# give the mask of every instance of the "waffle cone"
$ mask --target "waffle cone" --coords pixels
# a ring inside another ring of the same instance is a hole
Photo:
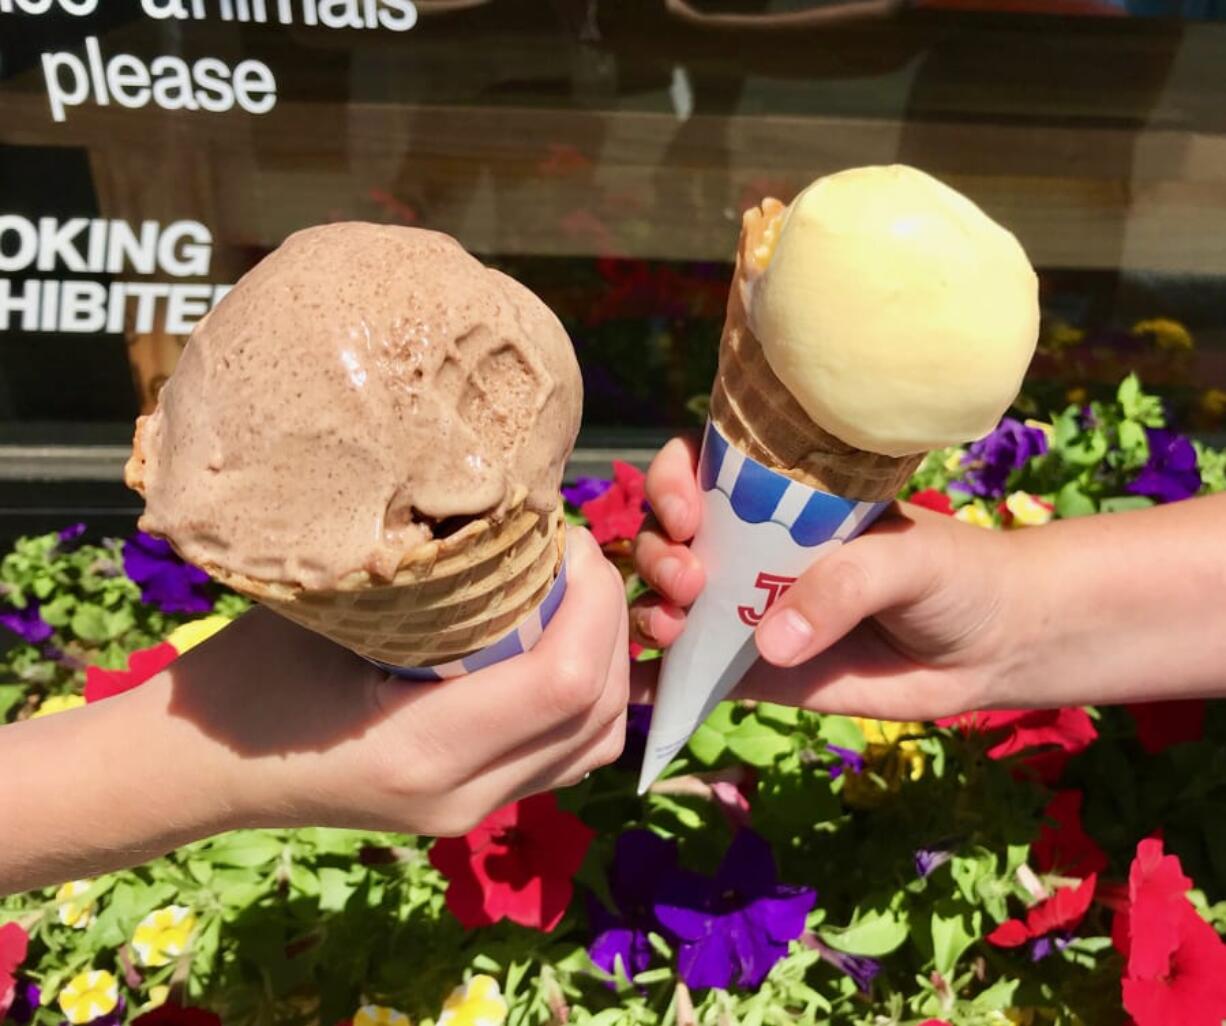
[[[404,668],[435,665],[457,659],[492,644],[519,626],[542,603],[561,567],[566,542],[561,504],[543,514],[528,508],[526,490],[520,488],[503,514],[475,519],[447,537],[433,539],[407,552],[391,582],[373,582],[366,573],[356,573],[329,590],[308,590],[286,583],[257,580],[213,564],[202,566],[214,579],[256,600],[289,619],[369,659]],[[124,473],[128,484],[143,495],[144,459],[141,449],[141,425],[138,421],[133,454]]]
[[[812,420],[771,369],[760,344],[747,324],[746,299],[750,270],[768,254],[776,219],[784,208],[778,200],[766,199],[760,208],[750,208],[744,216],[720,348],[718,370],[710,401],[710,417],[728,441],[758,462],[814,488],[858,501],[879,501],[895,497],[924,458],[924,453],[896,458],[855,448],[822,429]]]

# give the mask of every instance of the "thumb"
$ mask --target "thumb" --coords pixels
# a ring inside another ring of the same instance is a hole
[[[930,548],[906,537],[907,530],[890,527],[866,535],[840,548],[806,571],[766,615],[756,630],[756,644],[763,658],[776,666],[791,667],[814,657],[842,638],[866,618],[890,608],[915,602],[929,593],[936,581]]]

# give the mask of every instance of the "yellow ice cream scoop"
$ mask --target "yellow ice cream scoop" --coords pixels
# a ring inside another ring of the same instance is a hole
[[[964,196],[926,173],[902,165],[856,168],[816,180],[779,213],[752,257],[746,299],[748,322],[776,376],[818,426],[859,450],[899,457],[978,439],[992,430],[1016,396],[1035,349],[1039,327],[1038,280],[1018,240]]]

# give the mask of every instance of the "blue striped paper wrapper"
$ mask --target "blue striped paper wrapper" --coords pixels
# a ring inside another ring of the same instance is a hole
[[[698,468],[704,515],[692,548],[704,567],[707,586],[690,611],[683,634],[664,657],[640,780],[640,793],[647,789],[721,700],[725,699],[758,657],[752,631],[768,609],[807,568],[867,528],[890,502],[860,502],[809,487],[769,468],[738,450],[708,421]]]
[[[534,647],[560,606],[566,590],[566,567],[564,562],[561,569],[542,602],[528,618],[511,632],[492,644],[460,659],[427,667],[398,667],[374,660],[370,661],[388,673],[409,681],[436,682],[472,673],[525,653]]]

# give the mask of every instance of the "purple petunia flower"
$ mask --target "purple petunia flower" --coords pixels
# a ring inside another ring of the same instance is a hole
[[[999,498],[1003,496],[1011,473],[1047,451],[1047,437],[1041,429],[1028,427],[1015,419],[1006,417],[994,431],[970,446],[962,464],[967,468],[964,482],[955,482],[951,487],[962,485],[961,489],[982,498]]]
[[[814,934],[806,932],[801,939],[805,946],[817,951],[822,959],[851,978],[861,992],[866,994],[870,992],[873,979],[882,971],[881,962],[869,957],[853,955],[839,951],[826,944]]]
[[[1197,463],[1197,454],[1191,442],[1185,437],[1164,429],[1146,428],[1150,454],[1146,464],[1127,488],[1130,493],[1149,497],[1161,503],[1178,501],[1191,497],[1199,491],[1202,482]]]
[[[858,774],[864,772],[866,764],[863,754],[852,749],[832,744],[827,744],[826,749],[838,757],[839,762],[829,767],[828,772],[831,779],[836,779],[844,773]]]
[[[914,854],[914,864],[916,873],[921,879],[925,879],[943,865],[952,860],[953,856],[952,852],[942,847],[934,846],[935,847],[917,849]]]
[[[816,892],[809,888],[779,884],[773,856],[766,840],[750,830],[738,831],[713,879],[678,869],[663,878],[654,907],[656,918],[679,946],[678,972],[689,987],[727,987],[734,981],[746,987],[757,987],[787,951],[788,943],[803,934],[806,916],[816,902]]]
[[[589,897],[589,916],[594,935],[589,951],[593,963],[613,974],[620,958],[623,972],[630,978],[648,968],[653,952],[647,933],[656,928],[652,905],[661,876],[676,869],[677,853],[674,844],[647,830],[632,830],[622,834],[616,842],[614,860],[609,874],[610,890],[617,912],[612,912],[593,897]]]
[[[1030,949],[1031,958],[1033,962],[1038,962],[1044,959],[1054,952],[1065,950],[1072,938],[1070,933],[1064,932],[1056,934],[1042,936],[1033,940]]]
[[[0,625],[8,629],[29,644],[39,644],[47,640],[53,632],[53,628],[40,616],[40,605],[37,600],[30,598],[23,609],[13,609],[0,613]]]
[[[139,531],[125,542],[123,548],[124,569],[127,575],[140,586],[142,601],[167,613],[207,613],[213,609],[214,603],[205,589],[210,578],[204,571],[181,560],[166,541]]]
[[[620,769],[637,770],[641,763],[646,749],[647,738],[652,716],[652,706],[644,704],[630,704],[628,708],[626,727],[626,737],[622,754],[613,765]]]
[[[609,490],[612,484],[611,480],[594,477],[579,477],[572,486],[564,486],[561,490],[562,495],[571,506],[577,509],[585,503],[599,497]]]
[[[79,522],[57,531],[57,549],[62,552],[69,552],[77,547],[87,528],[85,523]]]
[[[40,1003],[41,993],[40,988],[30,980],[19,979],[15,986],[14,997],[7,1014],[9,1020],[18,1026],[26,1026],[31,1020]]]

